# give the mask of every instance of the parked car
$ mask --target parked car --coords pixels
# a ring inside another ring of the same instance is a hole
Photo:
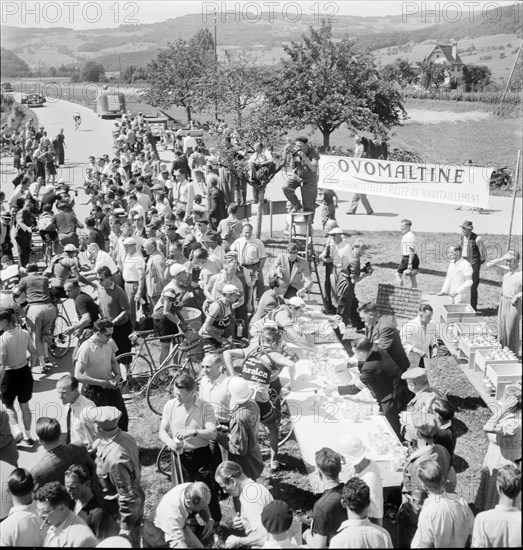
[[[32,93],[27,94],[23,94],[21,99],[21,103],[29,106],[30,107],[43,107],[46,100],[42,94]]]
[[[1,84],[1,91],[5,93],[11,93],[15,91],[14,88],[11,83],[7,82],[5,82]]]

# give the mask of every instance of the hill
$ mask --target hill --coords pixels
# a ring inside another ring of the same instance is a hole
[[[30,69],[26,62],[18,56],[13,53],[13,52],[2,47],[1,50],[1,72],[2,80],[13,77],[22,76],[30,75]]]
[[[386,63],[395,59],[401,51],[415,43],[459,40],[461,49],[466,48],[471,62],[486,64],[499,76],[504,77],[510,66],[510,51],[518,46],[522,31],[520,23],[522,17],[511,5],[498,12],[494,9],[481,13],[476,7],[476,16],[470,20],[467,13],[445,12],[445,18],[428,13],[426,18],[418,14],[407,17],[398,16],[364,17],[337,15],[333,28],[334,37],[340,38],[347,34],[357,39],[360,48],[375,51],[378,62]],[[107,71],[115,71],[130,64],[142,66],[154,58],[158,50],[178,38],[188,39],[203,27],[213,31],[213,18],[203,20],[201,14],[192,14],[151,24],[123,25],[116,28],[79,30],[61,27],[53,28],[23,28],[8,26],[2,28],[1,46],[16,53],[34,72],[54,66],[84,64],[88,59],[102,63]],[[281,14],[265,12],[253,24],[242,15],[233,13],[217,18],[218,55],[226,49],[244,49],[252,52],[264,63],[275,63],[279,60],[284,44],[299,40],[309,26],[320,24],[317,15],[303,13],[297,22],[291,22]],[[488,48],[502,48],[507,51],[491,55],[491,59],[478,59],[490,55]]]

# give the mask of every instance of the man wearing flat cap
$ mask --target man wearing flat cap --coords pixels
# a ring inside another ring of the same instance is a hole
[[[460,226],[462,233],[461,237],[462,257],[469,262],[472,267],[472,286],[470,290],[470,305],[477,311],[478,292],[478,288],[480,281],[480,268],[487,258],[487,250],[483,239],[473,231],[473,223],[470,221],[464,221]]]
[[[287,289],[284,295],[284,299],[288,299],[296,296],[303,298],[311,288],[313,283],[308,263],[306,260],[298,255],[298,246],[294,243],[290,243],[287,247],[286,252],[279,255],[270,271],[269,276],[274,275],[279,276],[285,282]]]
[[[138,449],[135,439],[127,433],[120,430],[118,424],[121,413],[115,406],[98,407],[92,412],[93,418],[97,425],[101,441],[97,449],[96,466],[98,475],[104,491],[106,501],[112,501],[118,503],[114,512],[118,519],[120,528],[119,534],[128,537],[134,547],[139,547],[140,531],[144,508],[145,495],[140,483],[141,479],[141,473]]]
[[[419,366],[410,368],[402,374],[402,379],[405,380],[409,389],[414,395],[407,405],[406,413],[403,417],[402,424],[405,428],[405,439],[410,442],[415,440],[416,436],[412,429],[412,415],[419,413],[423,414],[428,413],[434,413],[433,407],[435,399],[441,399],[446,400],[447,398],[444,392],[429,385],[427,370]]]
[[[261,522],[268,534],[268,539],[261,548],[263,549],[282,548],[301,548],[292,537],[291,529],[293,524],[293,514],[288,505],[283,500],[275,500],[264,506],[261,516]]]

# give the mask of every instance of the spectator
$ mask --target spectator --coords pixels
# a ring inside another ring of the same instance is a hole
[[[13,506],[10,511],[8,516],[2,523],[0,531],[0,546],[4,548],[9,547],[42,547],[46,533],[41,529],[41,522],[36,511],[36,505],[33,501],[34,482],[31,474],[28,470],[21,468],[15,468],[10,475],[7,482],[7,486],[13,500]]]
[[[344,486],[342,503],[346,510],[348,519],[341,524],[339,532],[331,541],[329,548],[393,548],[392,541],[389,533],[384,528],[370,522],[367,516],[367,509],[370,504],[370,489],[364,481],[358,478],[350,478]]]
[[[218,188],[219,179],[217,175],[213,174],[209,174],[207,177],[208,193],[207,202],[208,200],[208,213],[211,229],[216,231],[218,229],[220,222],[226,218],[227,214],[225,210],[225,195],[222,189]]]
[[[28,332],[15,325],[16,321],[13,309],[0,309],[0,388],[3,405],[5,405],[10,424],[18,430],[14,438],[16,444],[24,440],[30,447],[35,443],[31,436],[32,413],[29,406],[33,391],[33,378],[31,370],[36,351],[32,343]],[[18,419],[18,415],[14,407],[15,400],[18,400],[22,416],[23,430]],[[27,356],[29,352],[31,359],[31,367],[28,363]]]
[[[94,534],[84,521],[69,509],[70,503],[70,498],[64,486],[58,482],[51,482],[38,489],[35,494],[36,506],[38,514],[40,518],[48,528],[43,547],[69,547],[73,548],[84,547],[94,547],[98,542]]]
[[[521,419],[522,399],[521,385],[507,385],[500,406],[496,407],[495,412],[483,427],[484,431],[489,434],[489,445],[483,463],[480,484],[476,499],[476,509],[483,511],[489,510],[495,507],[499,497],[496,485],[496,477],[498,468],[521,457],[522,433]]]
[[[73,375],[67,374],[60,378],[56,386],[57,392],[60,399],[64,405],[68,405],[66,416],[66,444],[73,443],[77,445],[84,445],[88,450],[92,448],[97,436],[92,423],[92,413],[95,406],[94,402],[81,395],[79,388],[79,382]]]
[[[256,322],[263,318],[271,311],[284,303],[283,295],[286,293],[286,286],[282,278],[277,276],[273,276],[269,278],[269,290],[265,291],[259,300],[257,308],[255,313],[251,319],[251,323]]]
[[[113,406],[105,406],[95,408],[94,420],[97,424],[101,441],[97,450],[96,471],[101,482],[104,493],[104,500],[116,504],[116,509],[111,512],[119,518],[119,535],[129,538],[134,548],[139,546],[140,531],[144,508],[145,495],[141,486],[141,469],[139,459],[138,447],[134,438],[117,427],[122,412]]]
[[[355,215],[360,199],[365,209],[368,216],[374,213],[366,194],[359,193],[361,194],[353,194],[349,211],[348,210],[347,214]],[[356,158],[368,157],[367,155],[363,141],[362,137],[356,135],[355,139],[354,156]]]
[[[91,279],[95,277],[98,269],[103,266],[107,266],[109,269],[112,276],[116,275],[118,271],[116,264],[110,254],[100,249],[97,243],[92,243],[87,246],[87,254],[93,268],[83,273],[84,277]]]
[[[151,309],[154,309],[166,284],[164,276],[166,265],[165,257],[158,249],[156,239],[150,238],[145,241],[144,248],[145,252],[148,256],[145,271],[145,288],[147,299]]]
[[[301,548],[292,537],[291,530],[293,523],[293,514],[286,503],[281,500],[275,500],[264,506],[261,516],[262,525],[266,530],[268,534],[268,539],[261,548],[264,549]]]
[[[453,304],[470,304],[470,290],[473,284],[472,278],[473,274],[473,270],[469,262],[462,257],[462,247],[459,245],[449,247],[448,252],[450,261],[445,280],[441,291],[436,295],[439,296],[449,295],[453,300]]]
[[[468,262],[472,268],[472,284],[470,288],[470,305],[477,311],[478,293],[478,288],[480,281],[480,266],[486,261],[487,255],[487,250],[484,241],[482,237],[473,232],[473,223],[470,221],[465,221],[460,225],[462,232],[460,244],[463,252],[461,257]]]
[[[15,238],[18,248],[18,256],[21,267],[26,267],[30,259],[32,240],[32,230],[36,225],[36,219],[33,213],[33,204],[32,200],[23,200],[23,206],[16,215],[16,223]]]
[[[402,501],[396,516],[396,524],[398,532],[398,543],[401,548],[409,547],[417,528],[418,518],[425,499],[427,498],[427,494],[422,485],[418,473],[420,464],[427,460],[433,460],[440,466],[444,477],[444,488],[447,492],[454,493],[456,486],[456,473],[451,464],[451,458],[447,450],[442,446],[434,443],[433,438],[437,431],[437,427],[434,414],[419,412],[413,417],[413,423],[417,433],[417,437],[413,451],[407,457],[403,467]]]
[[[260,415],[259,408],[254,399],[255,392],[243,378],[233,377],[228,380],[228,388],[230,395],[230,417],[228,435],[219,436],[218,441],[228,452],[229,460],[235,462],[240,465],[244,473],[255,482],[263,471],[264,465],[259,443],[259,429]]]
[[[240,508],[233,520],[233,528],[244,531],[246,536],[229,535],[225,543],[227,548],[264,545],[268,538],[268,534],[262,523],[261,516],[265,506],[273,501],[273,497],[265,486],[248,478],[237,463],[229,461],[225,461],[218,466],[215,476],[216,481],[227,494],[239,499]],[[250,495],[255,494],[255,499]]]
[[[411,544],[411,548],[462,548],[469,547],[474,521],[474,517],[470,508],[464,499],[453,493],[447,493],[443,488],[446,480],[443,471],[436,461],[427,460],[420,463],[417,470],[417,475],[428,495],[423,504],[418,520],[417,529]]]
[[[338,450],[351,470],[352,477],[357,477],[363,480],[369,488],[370,494],[370,505],[367,510],[366,515],[373,524],[383,526],[384,505],[383,486],[381,472],[377,463],[367,457],[367,450],[360,438],[352,434],[346,434],[341,437],[338,444]]]
[[[276,259],[270,271],[269,275],[276,275],[282,278],[287,288],[283,297],[286,299],[297,296],[303,299],[311,288],[313,284],[310,271],[307,260],[298,256],[298,247],[295,243],[290,243],[287,247],[286,254],[280,254]]]
[[[117,355],[123,354],[131,351],[131,342],[128,338],[132,332],[132,327],[130,319],[130,305],[125,291],[113,281],[110,270],[107,266],[103,266],[97,270],[98,291],[100,307],[104,317],[112,321],[113,325],[113,333],[112,337],[117,347]]]
[[[333,190],[327,189],[323,189],[321,201],[322,205],[321,216],[321,221],[323,230],[325,231],[328,222],[336,221],[336,210],[338,207],[338,202],[339,200],[337,194]]]
[[[428,378],[426,370],[420,367],[414,367],[409,369],[402,374],[402,379],[406,380],[408,389],[414,396],[407,405],[406,412],[402,415],[402,433],[407,442],[411,442],[417,440],[417,433],[412,424],[412,415],[416,414],[433,413],[433,403],[438,398],[446,400],[446,395],[440,390],[429,385]]]
[[[493,509],[479,513],[475,519],[472,537],[472,548],[521,548],[522,544],[521,537],[521,512],[516,505],[521,491],[521,471],[513,465],[507,464],[498,469],[496,480],[496,485],[499,496],[499,502]]]
[[[45,452],[41,458],[31,471],[36,488],[40,487],[55,480],[63,485],[65,473],[70,466],[77,464],[84,466],[90,474],[90,478],[94,483],[98,484],[95,474],[95,466],[85,447],[81,445],[69,444],[65,444],[60,443],[61,431],[60,425],[56,419],[46,417],[42,417],[37,420],[36,427],[37,436]]]
[[[242,221],[237,217],[238,207],[237,203],[231,203],[227,208],[228,216],[219,222],[217,229],[217,231],[220,235],[222,239],[231,245],[236,240],[241,237],[243,229]]]
[[[520,330],[522,315],[522,274],[519,268],[520,260],[520,255],[518,251],[511,250],[506,254],[487,263],[487,267],[496,267],[503,272],[502,287],[500,302],[498,310],[498,339],[500,344],[509,348],[517,357],[520,352]],[[507,265],[497,265],[504,261]]]
[[[204,548],[203,541],[213,534],[214,523],[209,510],[209,503],[211,499],[211,494],[207,484],[200,482],[182,483],[173,488],[164,495],[150,516],[145,520],[143,534],[143,548]],[[206,524],[197,535],[191,528],[192,526],[189,520],[197,513]]]
[[[96,220],[92,217],[87,217],[85,220],[85,224],[87,228],[88,232],[88,243],[94,243],[98,245],[99,249],[105,252],[105,238],[103,234],[100,230],[96,228]]]
[[[426,303],[422,303],[419,307],[419,312],[417,317],[404,324],[400,331],[400,335],[404,348],[410,359],[411,366],[424,368],[427,373],[427,378],[430,379],[430,375],[431,359],[437,356],[438,350],[436,327],[431,321],[433,314],[433,307]]]
[[[97,407],[112,405],[119,409],[122,413],[119,423],[120,429],[128,431],[128,415],[119,386],[122,379],[119,364],[116,360],[116,343],[112,340],[113,328],[113,323],[107,319],[99,319],[93,326],[94,334],[79,347],[75,362],[75,376],[83,385],[82,391],[83,395],[94,402]]]
[[[116,523],[109,514],[105,506],[98,496],[93,491],[91,485],[91,476],[85,467],[77,464],[70,466],[65,473],[65,485],[70,497],[74,503],[74,511],[79,517],[85,521],[88,526],[99,540],[103,540],[108,537],[118,535],[118,527]]]
[[[74,361],[77,351],[81,344],[93,335],[94,323],[100,318],[100,310],[98,305],[90,295],[82,291],[78,282],[75,279],[66,281],[64,286],[64,290],[68,298],[73,299],[78,321],[63,331],[64,334],[76,333],[77,342],[73,356]]]
[[[402,288],[407,278],[410,278],[411,284],[411,288],[416,289],[417,287],[417,282],[416,278],[418,273],[419,265],[419,259],[417,253],[417,243],[416,236],[411,230],[412,222],[407,219],[403,219],[401,222],[400,230],[403,235],[401,242],[401,249],[402,259],[398,267],[396,275],[396,284]]]
[[[316,466],[320,480],[323,484],[323,493],[314,505],[311,528],[303,533],[303,538],[309,548],[327,548],[347,516],[345,509],[342,503],[344,483],[340,483],[339,477],[341,470],[341,456],[329,448],[323,448],[315,453]]]
[[[213,476],[214,472],[212,452],[209,445],[210,441],[216,440],[217,434],[216,420],[211,406],[197,397],[197,389],[196,380],[187,374],[182,374],[176,379],[173,390],[175,397],[167,402],[163,410],[159,433],[160,440],[173,451],[180,453],[180,458],[184,479],[188,481],[201,481],[207,484],[211,491],[210,511],[215,522],[219,523],[221,519],[221,512],[214,485]]]
[[[384,316],[380,315],[376,304],[368,301],[357,309],[366,326],[365,331],[365,335],[374,345],[374,349],[378,348],[386,351],[403,373],[410,367],[410,363],[402,344],[400,334],[393,320],[390,316]]]
[[[454,407],[446,400],[441,398],[436,398],[433,403],[433,409],[436,419],[438,429],[434,437],[434,442],[445,447],[451,456],[453,457],[456,444],[457,436],[452,425],[455,413]]]
[[[124,239],[123,244],[125,250],[125,254],[122,261],[122,274],[125,285],[124,288],[131,308],[130,315],[131,322],[134,328],[136,320],[136,311],[137,303],[141,301],[142,294],[144,289],[145,277],[145,261],[141,253],[137,249],[136,241],[134,237],[128,237]]]

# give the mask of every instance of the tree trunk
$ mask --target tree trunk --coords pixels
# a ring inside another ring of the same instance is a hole
[[[261,235],[263,215],[265,195],[266,187],[259,189],[258,204],[258,209],[256,218],[255,231],[255,236],[259,239]]]
[[[187,106],[185,107],[188,121],[189,124],[191,121],[191,114],[192,116],[191,110],[191,106]]]
[[[323,138],[323,144],[324,152],[326,152],[329,146],[330,140],[330,134],[331,132],[326,130],[322,130]]]

